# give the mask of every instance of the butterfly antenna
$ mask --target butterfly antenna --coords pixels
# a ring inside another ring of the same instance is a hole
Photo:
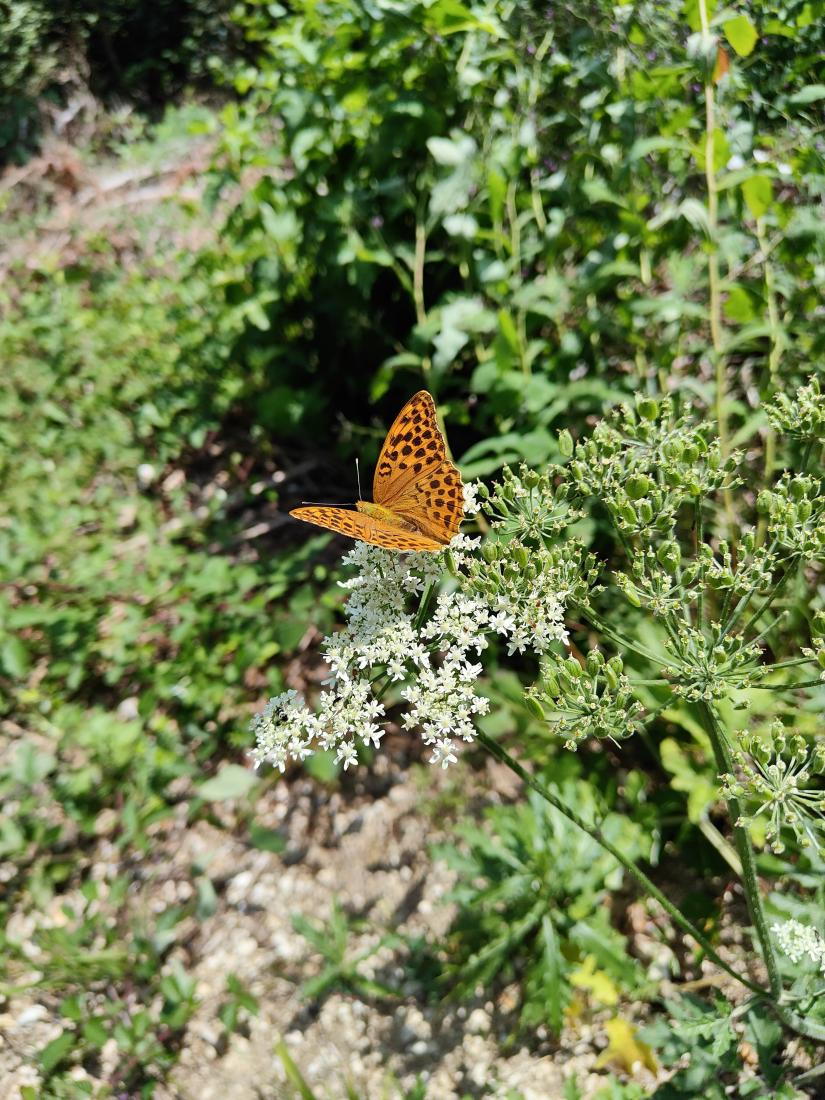
[[[357,456],[355,460],[357,477],[359,499],[363,499],[360,480],[360,466],[359,459]]]

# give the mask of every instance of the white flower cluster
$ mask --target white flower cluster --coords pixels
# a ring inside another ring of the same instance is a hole
[[[334,751],[345,768],[357,762],[356,741],[378,745],[383,733],[384,704],[379,699],[388,686],[397,681],[406,709],[401,721],[406,728],[419,730],[425,744],[432,748],[431,762],[446,767],[456,760],[456,741],[473,741],[475,718],[486,713],[490,703],[474,690],[483,670],[478,658],[488,644],[487,635],[494,632],[509,638],[511,652],[529,647],[541,653],[551,640],[566,640],[561,598],[529,586],[527,593],[509,592],[488,602],[478,594],[469,595],[456,588],[440,593],[428,618],[422,603],[445,571],[443,554],[413,553],[402,555],[358,542],[343,560],[357,572],[341,585],[348,591],[345,628],[324,641],[324,657],[331,674],[314,712],[294,690],[272,698],[250,724],[257,740],[252,755],[257,766],[267,761],[283,771],[289,759],[303,759],[317,748]],[[458,574],[475,557],[481,540],[458,534],[448,549]],[[473,487],[464,486],[465,513],[478,510]]]
[[[806,925],[794,919],[780,923],[774,924],[771,929],[781,950],[793,963],[798,963],[806,956],[819,967],[825,975],[825,940],[812,926]]]

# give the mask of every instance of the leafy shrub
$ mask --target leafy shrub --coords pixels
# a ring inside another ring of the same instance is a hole
[[[806,9],[794,8],[800,53],[792,65],[787,56],[789,24],[761,9],[744,26],[722,11],[714,28],[735,60],[718,84],[712,153],[717,174],[712,225],[704,202],[706,136],[701,107],[704,74],[712,60],[700,54],[697,9],[664,2],[631,9],[593,2],[586,12],[497,2],[470,9],[450,2],[300,4],[274,21],[260,5],[247,6],[240,23],[260,54],[234,76],[243,101],[226,108],[214,184],[243,192],[225,228],[236,272],[224,289],[230,301],[246,301],[246,324],[237,353],[265,372],[274,405],[283,405],[296,376],[305,392],[292,407],[301,432],[332,423],[334,410],[362,420],[364,401],[425,384],[447,403],[467,474],[482,475],[520,458],[532,465],[557,457],[555,433],[639,389],[667,386],[708,402],[711,365],[723,352],[732,362],[730,407],[744,438],[761,427],[753,402],[775,386],[779,359],[786,384],[803,376],[823,350],[822,333],[809,319],[821,285],[822,238],[814,211],[822,176],[822,154],[812,130],[819,85],[807,83],[822,33]],[[714,246],[715,346],[709,349],[705,302],[710,278],[706,240]],[[789,84],[774,88],[780,70]]]
[[[485,813],[485,828],[470,824],[457,826],[457,842],[435,849],[459,878],[447,898],[458,905],[458,915],[449,935],[446,977],[455,995],[466,997],[516,978],[521,988],[520,1025],[527,1030],[542,1026],[558,1033],[572,999],[612,1007],[622,995],[638,990],[643,981],[641,970],[626,953],[624,940],[611,924],[607,903],[610,892],[621,888],[622,868],[593,841],[533,792],[522,805],[493,807]],[[641,856],[644,842],[640,829],[624,815],[600,813],[592,786],[578,778],[559,779],[557,768],[551,787],[590,821],[598,815],[605,833],[629,855]]]

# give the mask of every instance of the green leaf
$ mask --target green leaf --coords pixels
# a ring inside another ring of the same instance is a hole
[[[771,1084],[775,1084],[782,1071],[782,1067],[776,1064],[774,1060],[780,1042],[782,1038],[782,1027],[774,1017],[754,1007],[748,1013],[746,1017],[746,1034],[752,1041],[756,1049],[761,1071]]]
[[[207,875],[203,875],[198,877],[196,884],[197,891],[196,914],[199,921],[202,921],[214,915],[217,909],[217,895],[211,879]]]
[[[19,746],[13,760],[11,770],[12,777],[18,782],[29,787],[34,785],[42,780],[53,771],[56,764],[56,758],[51,754],[39,751],[29,742],[23,742]]]
[[[277,1037],[275,1044],[275,1052],[281,1060],[286,1075],[289,1081],[297,1091],[301,1100],[318,1100],[318,1099],[301,1074],[297,1066],[291,1057],[283,1039]]]
[[[28,671],[30,662],[27,648],[17,635],[10,635],[5,640],[0,651],[0,661],[5,672],[14,679],[20,680],[24,679]]]
[[[65,1060],[76,1044],[76,1034],[71,1031],[64,1031],[41,1050],[39,1056],[39,1062],[42,1072],[46,1075],[50,1075],[55,1068]]]
[[[815,84],[806,86],[799,91],[790,96],[788,102],[795,105],[805,105],[825,98],[825,84]]]
[[[278,830],[265,827],[254,821],[250,826],[249,833],[250,842],[252,846],[261,850],[277,853],[282,852],[286,845],[284,835]]]
[[[740,14],[724,22],[723,29],[726,39],[737,54],[741,57],[746,57],[751,53],[758,39],[757,32],[749,17],[744,14]]]
[[[756,218],[762,217],[771,204],[773,197],[772,181],[767,175],[753,175],[742,183],[743,197],[752,215]]]
[[[92,1045],[98,1048],[102,1048],[109,1036],[104,1020],[100,1017],[91,1017],[83,1023],[82,1028],[84,1038]]]
[[[542,919],[541,927],[543,946],[543,961],[544,971],[542,987],[548,1014],[548,1022],[555,1034],[560,1033],[563,1022],[563,992],[561,976],[561,958],[559,942],[553,923],[549,916],[545,915]]]
[[[198,789],[199,796],[205,799],[213,801],[219,801],[238,798],[248,793],[259,781],[257,776],[250,769],[234,764],[228,764],[223,766],[215,776],[201,784]]]

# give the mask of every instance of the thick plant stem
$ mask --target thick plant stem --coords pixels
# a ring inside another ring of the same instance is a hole
[[[757,937],[768,974],[770,989],[774,1000],[778,1001],[782,993],[782,983],[772,942],[768,930],[759,888],[754,853],[746,828],[739,824],[740,810],[737,798],[730,796],[727,800],[728,811],[733,825],[734,841],[742,866],[742,881],[745,892],[750,918]],[[698,704],[703,725],[711,741],[719,774],[733,774],[733,763],[727,737],[711,704],[705,701]]]
[[[657,901],[679,927],[690,935],[717,965],[740,983],[759,996],[770,997],[768,991],[737,972],[719,956],[709,941],[659,889],[638,865],[607,840],[598,827],[587,823],[543,784],[531,774],[496,741],[479,730],[478,739],[490,753],[517,775],[521,780],[598,843],[618,861],[647,893]]]

